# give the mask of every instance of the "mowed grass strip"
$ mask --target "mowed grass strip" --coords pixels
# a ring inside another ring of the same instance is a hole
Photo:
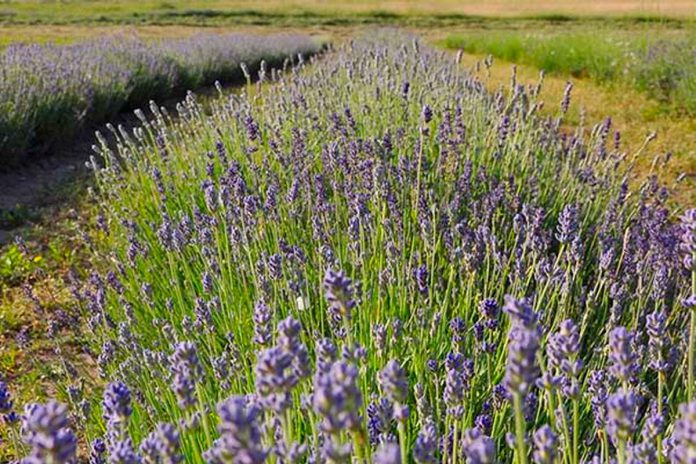
[[[658,25],[651,27],[636,27],[618,31],[607,28],[599,30],[589,27],[527,29],[517,30],[471,31],[447,36],[442,42],[445,47],[464,50],[469,53],[486,54],[512,62],[532,65],[551,73],[576,77],[587,77],[599,83],[610,84],[616,83],[622,87],[630,87],[641,91],[661,103],[664,109],[692,117],[696,115],[696,29]]]
[[[696,204],[696,119],[662,111],[660,103],[635,90],[622,85],[604,86],[590,80],[546,74],[539,98],[546,103],[541,111],[552,116],[557,112],[569,79],[573,84],[570,107],[565,123],[568,128],[576,126],[584,120],[586,124],[599,122],[610,116],[614,128],[620,131],[622,143],[629,154],[636,155],[636,174],[641,177],[657,172],[653,164],[655,155],[671,153],[670,163],[660,173],[662,180],[675,189],[675,201],[685,206]],[[515,64],[504,60],[494,59],[489,69],[483,65],[484,55],[462,54],[462,65],[480,78],[492,92],[502,86],[507,89],[515,66],[518,82],[527,85],[537,85],[540,70],[534,66]],[[657,135],[646,146],[646,141],[651,134]]]

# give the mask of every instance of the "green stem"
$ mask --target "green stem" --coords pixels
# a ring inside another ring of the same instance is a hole
[[[408,464],[409,461],[407,451],[407,441],[406,426],[404,421],[398,421],[398,429],[400,446],[401,460],[402,464]]]
[[[617,452],[618,456],[618,463],[621,464],[625,464],[625,443],[623,439],[619,440]]]
[[[657,412],[659,417],[662,413],[663,391],[663,382],[664,372],[658,372],[657,400]],[[661,464],[663,460],[662,457],[662,434],[660,433],[657,438],[657,454],[658,464]]]
[[[457,441],[458,443],[457,434],[458,433],[457,426],[457,420],[455,420],[453,428],[453,436],[452,457],[452,464],[456,464],[457,458]]]
[[[573,399],[573,463],[578,464],[579,462],[579,403],[577,399]]]
[[[690,330],[689,341],[688,362],[687,383],[688,401],[691,402],[693,398],[693,387],[694,365],[694,346],[696,335],[696,308],[691,308],[691,315]],[[696,294],[696,268],[692,268],[692,295]],[[696,260],[696,252],[695,255],[692,259]]]
[[[521,464],[527,464],[527,457],[525,441],[525,422],[522,403],[523,399],[521,394],[516,392],[513,397],[515,419],[517,456],[517,462]]]

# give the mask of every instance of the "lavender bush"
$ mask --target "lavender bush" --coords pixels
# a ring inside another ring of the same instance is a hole
[[[696,211],[679,218],[665,207],[668,194],[652,177],[636,190],[629,189],[630,167],[608,121],[568,134],[560,130],[563,108],[554,119],[538,115],[537,89],[516,84],[492,95],[459,68],[453,57],[435,52],[409,36],[387,33],[350,44],[310,68],[260,76],[277,84],[253,93],[224,97],[206,114],[191,95],[179,108],[181,118],[175,125],[154,105],[152,118],[131,134],[116,132],[117,147],[100,146],[106,165],[95,169],[99,188],[99,237],[108,271],[92,275],[80,294],[106,387],[103,404],[73,426],[91,440],[95,462],[175,462],[252,463],[272,462],[477,463],[690,462],[696,452],[696,402],[692,402],[696,279]]]
[[[216,81],[227,82],[242,77],[241,63],[256,69],[262,60],[280,66],[287,57],[316,53],[318,45],[307,37],[298,35],[252,36],[230,34],[226,35],[200,35],[185,39],[146,42],[136,37],[117,36],[65,46],[26,44],[19,43],[8,46],[0,56],[0,166],[18,161],[30,151],[43,150],[48,146],[61,142],[85,124],[105,121],[122,109],[147,103],[151,99],[160,99]]]

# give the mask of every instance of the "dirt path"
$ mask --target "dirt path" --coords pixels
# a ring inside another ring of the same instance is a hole
[[[6,172],[0,171],[0,247],[10,242],[18,231],[39,217],[43,208],[60,206],[65,203],[67,198],[72,198],[80,192],[67,192],[66,189],[80,189],[88,185],[91,174],[86,165],[91,156],[97,156],[92,147],[96,142],[95,131],[100,131],[107,139],[110,133],[105,123],[84,128],[76,137],[63,146],[55,148],[43,156],[28,159],[25,164]],[[123,126],[126,131],[130,132],[141,123],[131,110],[120,114],[110,121],[115,126]],[[200,89],[195,92],[198,99],[209,100],[218,94],[213,86]],[[176,115],[176,106],[184,97],[170,98],[160,105],[166,107],[172,115]],[[237,92],[241,87],[237,85],[224,86],[224,93]],[[74,181],[78,179],[86,179],[83,183]]]
[[[61,203],[64,199],[56,192],[60,186],[82,175],[86,176],[88,171],[85,163],[93,153],[91,147],[94,140],[93,131],[89,135],[85,133],[67,146],[56,150],[41,159],[33,160],[28,164],[0,174],[0,246],[10,241],[17,230],[25,225],[32,218],[38,215],[41,208]]]

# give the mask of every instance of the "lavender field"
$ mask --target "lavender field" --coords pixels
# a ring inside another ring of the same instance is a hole
[[[0,403],[7,454],[23,463],[449,463],[693,463],[696,459],[696,407],[694,373],[696,330],[696,210],[677,210],[657,175],[666,158],[655,158],[654,171],[639,185],[633,173],[633,162],[610,118],[569,129],[564,118],[573,102],[571,83],[551,116],[541,112],[540,87],[519,84],[514,73],[508,88],[493,93],[460,66],[460,56],[432,49],[410,33],[375,31],[318,57],[300,59],[282,69],[261,65],[258,56],[282,57],[315,49],[303,39],[268,39],[260,55],[251,40],[237,38],[157,45],[169,59],[148,61],[146,75],[158,77],[113,100],[90,92],[90,102],[128,102],[132,95],[162,98],[158,91],[239,72],[238,63],[256,56],[256,81],[237,94],[220,96],[207,109],[191,94],[179,105],[176,117],[152,103],[139,128],[98,137],[97,155],[89,162],[94,173],[95,227],[85,239],[97,265],[85,280],[72,282],[83,334],[100,381],[97,388],[66,358],[56,400],[22,405],[13,403],[14,385],[0,381]],[[112,53],[135,53],[136,45],[109,42]],[[240,50],[215,49],[218,40],[239,41]],[[107,76],[123,76],[105,65],[95,67]],[[171,70],[174,62],[187,69],[185,76]]]
[[[308,37],[296,35],[255,36],[229,34],[225,35],[200,35],[189,38],[147,42],[134,36],[124,35],[91,40],[65,46],[16,43],[9,46],[0,53],[0,169],[26,159],[30,153],[42,152],[70,140],[80,128],[107,121],[122,111],[145,105],[152,99],[161,100],[219,81],[223,83],[242,79],[241,62],[255,70],[263,60],[273,65],[281,65],[288,58],[293,59],[299,54],[317,53],[319,45]]]

